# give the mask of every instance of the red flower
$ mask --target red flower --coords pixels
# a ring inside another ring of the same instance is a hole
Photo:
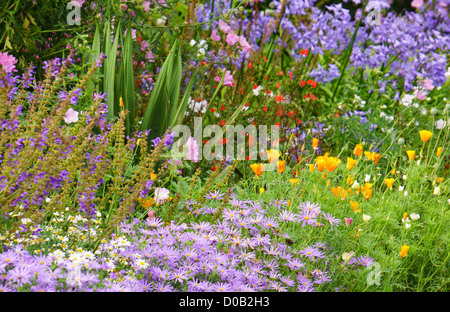
[[[249,62],[248,67],[249,69],[252,68],[252,62]]]
[[[219,124],[221,127],[225,125],[226,121],[224,120],[222,120]]]
[[[312,86],[314,88],[318,87],[317,86],[317,82],[312,80],[309,80],[307,81],[308,85]]]
[[[215,112],[215,108],[210,108],[210,111],[214,113]]]
[[[216,169],[217,169],[215,165],[211,168],[212,171],[216,171]]]
[[[279,108],[276,114],[278,116],[282,116],[282,112],[281,107],[280,105]]]
[[[307,56],[308,54],[308,49],[303,49],[305,50],[301,50],[300,54],[303,55]]]
[[[301,87],[305,86],[306,82],[302,80],[300,84],[300,88]]]
[[[283,96],[281,95],[277,95],[276,98],[277,103],[278,102],[282,102],[283,100]]]
[[[266,111],[267,113],[267,106],[265,105],[263,109],[265,113]]]

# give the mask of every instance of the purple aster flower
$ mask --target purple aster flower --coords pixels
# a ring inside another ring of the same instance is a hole
[[[214,192],[208,191],[210,192],[206,195],[205,196],[206,199],[221,200],[225,194],[219,191],[220,190],[215,190]]]
[[[313,227],[316,223],[316,215],[314,212],[306,210],[302,210],[304,211],[300,211],[297,215],[297,222],[302,222],[302,226],[303,228],[306,224],[313,225]]]
[[[339,225],[341,220],[339,219],[334,218],[331,214],[324,213],[322,212],[323,215],[325,220],[326,220],[330,223],[331,227],[332,232],[333,230],[333,225]]]
[[[279,217],[280,219],[281,220],[287,222],[295,222],[297,220],[295,214],[287,210],[282,210]]]
[[[324,258],[324,254],[317,248],[312,247],[308,247],[298,252],[302,255],[310,259],[310,261],[315,261],[315,258]]]

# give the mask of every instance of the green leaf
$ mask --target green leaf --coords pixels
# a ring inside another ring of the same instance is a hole
[[[132,35],[131,28],[128,28],[127,34],[123,46],[122,73],[121,78],[121,82],[122,98],[124,102],[124,107],[128,112],[126,119],[126,131],[127,135],[130,135],[134,129],[135,110],[134,93],[134,84],[133,65],[132,61],[133,47]]]
[[[169,122],[169,113],[173,104],[177,106],[181,79],[181,57],[179,41],[176,40],[169,54],[164,62],[152,91],[144,116],[141,126],[141,130],[151,129],[150,138],[160,137],[164,133],[168,126]]]
[[[107,29],[106,42],[106,52],[107,58],[104,65],[104,75],[105,73],[104,82],[104,91],[107,95],[108,118],[111,118],[119,113],[115,109],[114,105],[115,95],[115,78],[116,60],[119,38],[120,22],[117,28],[114,43],[111,43],[110,31],[111,30]]]
[[[170,127],[174,127],[177,123],[181,123],[186,111],[187,106],[192,88],[192,86],[195,80],[196,76],[198,72],[198,69],[196,69],[190,80],[190,81],[186,89],[180,104],[176,113],[171,120]]]

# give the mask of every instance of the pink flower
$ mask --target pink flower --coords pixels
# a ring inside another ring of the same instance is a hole
[[[150,9],[150,1],[144,1],[143,3],[144,9],[147,13]]]
[[[155,189],[154,199],[156,204],[163,204],[169,197],[169,190],[165,188],[159,188],[159,187]]]
[[[86,0],[72,0],[71,2],[74,6],[79,7],[81,8],[85,1]]]
[[[14,57],[5,52],[4,53],[0,52],[0,64],[6,72],[7,73],[11,73],[15,68],[15,64],[17,63],[17,59]]]
[[[146,59],[150,62],[154,62],[154,56],[151,50],[149,50],[146,54]]]
[[[226,38],[226,42],[231,45],[233,45],[237,43],[240,39],[240,37],[233,32],[232,32],[228,33],[228,34]]]
[[[132,29],[132,39],[135,39],[136,37],[136,29]],[[126,36],[127,32],[128,29],[126,29],[124,33],[124,38]]]
[[[231,31],[231,27],[226,23],[221,20],[219,20],[219,29],[226,34],[227,34]]]
[[[230,71],[228,70],[227,69],[225,73],[223,85],[226,86],[233,86],[233,76],[232,76]],[[217,76],[213,79],[217,82],[219,82],[221,81],[221,77]]]
[[[158,2],[161,6],[166,7],[167,7],[167,5],[165,1],[166,0],[158,0]]]
[[[74,123],[78,121],[78,118],[79,112],[76,111],[71,108],[69,108],[65,115],[64,120],[67,123]]]
[[[252,47],[248,42],[244,36],[240,36],[239,42],[241,46],[244,53],[250,53],[252,49]]]
[[[189,138],[186,143],[187,150],[188,150],[186,158],[189,160],[196,162],[200,161],[199,146],[197,142],[193,137],[189,137]]]
[[[141,45],[141,51],[143,51],[147,50],[147,49],[149,46],[149,44],[144,40],[142,40]]]
[[[351,218],[344,218],[345,223],[347,227],[350,226],[351,222],[352,224],[353,219]]]
[[[148,215],[149,219],[153,218],[156,214],[157,213],[153,210],[150,210],[148,213]]]
[[[423,90],[419,90],[416,95],[417,97],[417,99],[422,100],[424,100],[426,98],[426,94]]]
[[[422,0],[413,0],[411,3],[411,7],[419,9],[417,8],[419,8],[423,6],[424,5],[424,1]]]
[[[232,76],[230,71],[228,69],[225,73],[223,85],[226,86],[233,86],[233,76]]]
[[[433,80],[426,78],[424,81],[424,87],[425,89],[430,91],[433,90],[434,86],[433,84]]]
[[[221,39],[222,38],[218,35],[217,34],[217,30],[213,30],[211,35],[211,39],[214,41],[220,41]]]

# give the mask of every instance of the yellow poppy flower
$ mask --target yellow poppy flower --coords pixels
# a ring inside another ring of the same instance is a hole
[[[358,209],[359,205],[358,202],[354,201],[351,201],[349,202],[352,208],[355,213],[360,212],[361,212],[361,209]]]
[[[330,172],[334,171],[337,167],[340,162],[340,160],[335,157],[329,157],[325,159],[325,166],[327,171]]]
[[[394,178],[387,178],[389,179],[385,179],[384,181],[387,186],[391,191],[393,186],[394,180]]]
[[[439,157],[442,151],[442,147],[438,147],[437,149],[436,156]]]
[[[272,149],[271,149],[267,151],[268,157],[269,162],[272,163],[277,161],[280,155],[280,152],[276,150]]]
[[[419,131],[419,133],[421,141],[425,143],[426,142],[431,138],[432,134],[432,132],[427,130],[423,130]]]
[[[351,175],[348,175],[347,182],[348,185],[352,185],[353,182],[352,179]]]
[[[368,151],[365,151],[364,153],[367,159],[369,160],[373,160],[373,153]]]
[[[357,162],[358,161],[351,158],[347,158],[347,166],[346,166],[348,170],[351,170],[356,164]]]
[[[409,249],[409,246],[406,245],[402,245],[400,253],[400,255],[402,258],[406,257],[407,254]]]
[[[319,172],[322,172],[324,170],[325,166],[325,158],[324,156],[320,156],[316,158],[316,162],[317,166]]]
[[[406,151],[406,152],[410,161],[413,161],[415,157],[415,151],[413,150],[410,150]]]
[[[364,198],[367,200],[371,198],[372,194],[372,189],[366,189],[365,193],[364,194]]]

